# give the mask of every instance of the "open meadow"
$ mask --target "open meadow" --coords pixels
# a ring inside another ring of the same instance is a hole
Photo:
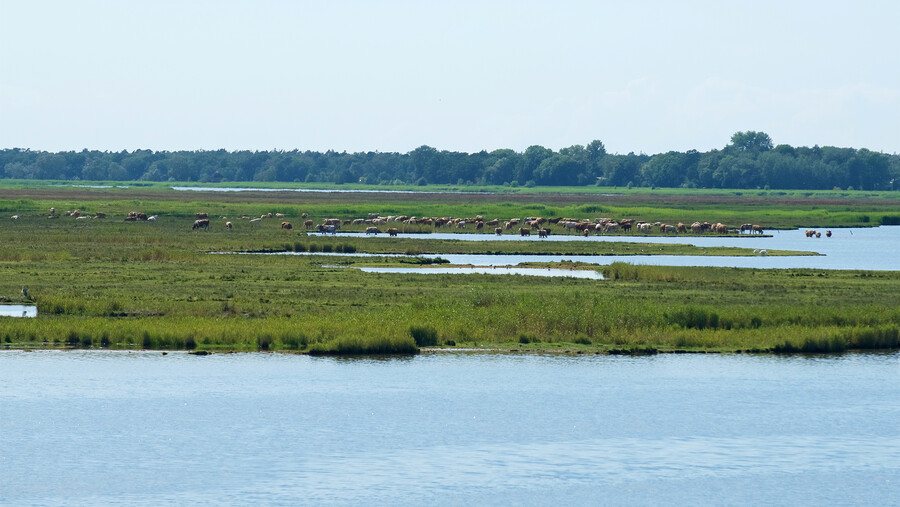
[[[0,190],[0,303],[37,305],[38,318],[0,318],[0,347],[23,348],[186,349],[212,351],[278,350],[311,353],[413,353],[425,346],[572,353],[640,353],[678,351],[832,352],[853,349],[897,348],[900,343],[900,272],[665,267],[628,265],[627,254],[642,250],[638,242],[628,251],[614,244],[526,241],[461,241],[428,238],[435,224],[392,222],[377,226],[382,233],[393,226],[416,237],[365,237],[370,223],[344,224],[348,220],[393,216],[498,218],[501,222],[532,217],[682,223],[701,221],[726,223],[732,235],[745,222],[772,227],[876,225],[900,220],[896,198],[890,194],[755,195],[701,192],[602,194],[570,193],[442,193],[183,192],[159,187],[96,188],[8,185]],[[622,255],[622,262],[606,266],[569,266],[603,271],[605,281],[506,275],[365,273],[353,267],[431,264],[441,253]],[[684,255],[755,255],[750,249],[655,245],[653,253]],[[319,226],[329,217],[342,221],[337,235],[307,234],[306,219]],[[491,225],[478,230],[472,221],[464,228],[445,226],[444,232],[495,233]],[[303,251],[311,255],[212,255],[217,253]],[[317,256],[318,252],[398,254],[402,256]],[[552,235],[582,234],[547,221]],[[198,212],[208,213],[209,227],[192,228]],[[612,230],[590,234],[639,235],[637,231]],[[519,224],[500,233],[518,234]]]

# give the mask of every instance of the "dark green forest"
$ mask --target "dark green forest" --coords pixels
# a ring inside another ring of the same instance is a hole
[[[301,182],[358,183],[378,185],[423,185],[427,184],[533,186],[623,186],[709,188],[739,188],[900,190],[900,155],[853,148],[776,146],[764,132],[736,132],[722,150],[675,152],[655,154],[609,154],[600,140],[556,150],[532,145],[522,153],[507,149],[470,153],[443,151],[424,145],[408,153],[281,151],[156,151],[144,150],[114,152],[90,150],[59,152],[48,152],[17,148],[0,150],[0,174],[1,178],[112,181],[246,182]]]

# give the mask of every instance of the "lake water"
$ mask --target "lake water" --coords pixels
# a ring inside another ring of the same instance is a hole
[[[531,276],[556,277],[604,280],[603,275],[597,271],[591,270],[558,269],[544,268],[517,268],[498,266],[477,266],[475,267],[432,267],[422,268],[400,267],[368,267],[360,268],[362,272],[383,273],[409,273],[432,274],[498,274]]]
[[[601,236],[553,235],[545,239],[525,238],[515,235],[498,236],[486,234],[445,233],[404,235],[408,237],[476,241],[500,240],[507,241],[566,241],[614,243],[622,246],[622,252],[629,255],[604,256],[588,255],[490,255],[440,254],[441,258],[448,260],[451,264],[485,266],[513,266],[525,262],[547,262],[574,261],[602,265],[618,262],[647,265],[715,267],[730,267],[770,269],[804,268],[821,269],[900,271],[900,226],[883,226],[874,228],[858,228],[834,229],[832,238],[806,238],[803,229],[784,231],[772,231],[772,237],[745,236],[741,237],[676,237]],[[633,243],[668,244],[689,244],[701,247],[738,247],[770,251],[783,250],[814,252],[822,255],[786,256],[708,256],[634,255]],[[302,255],[364,256],[364,254],[315,254],[287,252],[277,254]]]
[[[443,353],[404,358],[339,359],[277,354],[217,354],[201,357],[180,353],[89,351],[0,351],[0,505],[158,505],[162,504],[515,505],[890,505],[900,499],[900,356],[896,354],[849,354],[825,357],[724,355],[596,356],[555,356]]]

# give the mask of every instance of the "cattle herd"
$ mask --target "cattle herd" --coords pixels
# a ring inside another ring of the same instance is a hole
[[[764,230],[760,225],[747,223],[734,228],[722,223],[696,222],[689,224],[679,222],[674,224],[640,221],[634,219],[588,218],[531,217],[504,219],[497,218],[487,219],[480,215],[468,218],[448,217],[420,217],[401,215],[384,216],[373,212],[365,218],[346,219],[326,218],[317,224],[309,218],[307,213],[302,213],[300,217],[305,230],[326,234],[335,234],[342,226],[361,227],[367,236],[386,233],[390,236],[397,236],[404,229],[415,226],[415,232],[422,232],[422,228],[427,227],[437,230],[444,228],[484,230],[487,225],[497,235],[508,233],[530,236],[534,233],[540,238],[548,237],[553,231],[581,235],[599,234],[631,231],[646,234],[657,232],[665,234],[763,234]],[[64,216],[79,219],[106,219],[106,213],[85,214],[78,209],[58,214],[55,208],[50,208],[48,218],[55,219]],[[196,212],[192,230],[209,230],[211,226],[209,214],[205,212]],[[286,214],[268,212],[257,217],[244,215],[239,218],[250,224],[256,224],[264,220],[274,218],[284,219]],[[131,210],[125,217],[124,221],[157,221],[159,216]],[[291,222],[282,220],[280,227],[282,231],[291,232],[294,227]],[[817,238],[822,236],[821,232],[810,229],[805,231],[806,237]],[[222,220],[227,231],[233,230],[234,224],[223,216]],[[827,229],[824,236],[831,237],[833,232]],[[14,219],[21,218],[18,214],[10,217]]]
[[[738,227],[730,227],[722,223],[696,222],[689,225],[684,223],[668,224],[657,222],[653,223],[628,219],[615,220],[608,218],[552,218],[534,217],[503,219],[498,218],[486,219],[480,215],[469,218],[447,217],[420,217],[401,215],[384,216],[373,213],[364,218],[348,219],[328,218],[317,224],[312,220],[304,220],[305,230],[326,234],[335,234],[342,226],[363,227],[366,235],[375,235],[386,232],[391,236],[396,236],[404,226],[415,226],[418,233],[424,226],[436,230],[445,228],[484,230],[485,226],[491,227],[495,234],[516,233],[522,236],[530,236],[533,232],[541,238],[549,236],[553,231],[584,235],[634,231],[647,234],[656,231],[668,234],[690,233],[698,234],[709,233],[725,234],[734,233],[763,234],[763,227],[753,224],[745,224]]]

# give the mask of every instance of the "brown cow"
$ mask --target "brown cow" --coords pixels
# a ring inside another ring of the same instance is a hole
[[[285,230],[292,230],[292,224],[289,222],[282,222],[281,224],[281,228]]]
[[[495,234],[499,236],[502,235],[503,231],[504,230],[500,227],[496,227],[495,230]]]
[[[546,228],[540,228],[538,232],[539,238],[544,238],[548,237],[550,233],[550,229]]]
[[[815,230],[806,230],[805,233],[806,237],[809,238],[815,236],[816,232]]]
[[[826,237],[830,238],[832,235],[832,231],[830,230],[826,230]]]
[[[521,236],[530,236],[531,231],[530,228],[524,227],[518,229]]]
[[[312,228],[314,224],[315,223],[311,220],[306,220],[304,223],[305,228],[308,230]]]
[[[381,232],[377,227],[371,226],[373,227],[368,227],[364,230],[366,235],[373,234],[377,236],[377,234]]]
[[[389,228],[387,231],[388,235],[393,237],[398,235],[399,231],[397,228]]]
[[[198,219],[193,223],[192,230],[195,230],[199,228],[202,228],[206,230],[209,230],[210,222],[208,219]]]
[[[761,226],[757,225],[752,225],[751,232],[752,233],[764,234],[763,233],[763,229]]]

